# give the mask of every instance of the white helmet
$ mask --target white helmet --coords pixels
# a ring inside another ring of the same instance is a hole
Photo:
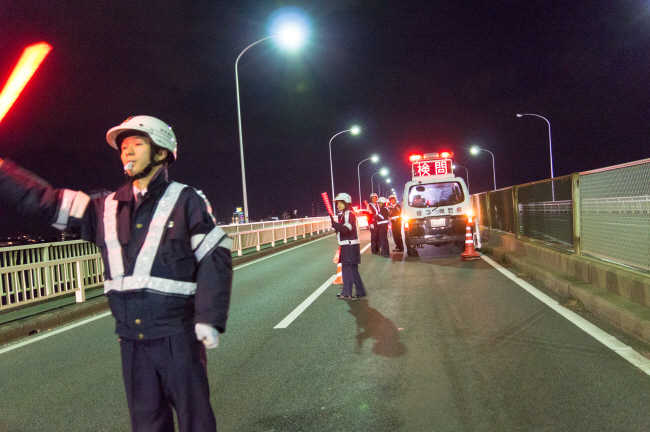
[[[373,197],[377,197],[379,196],[375,193],[371,193],[370,197],[372,198]]]
[[[388,200],[384,197],[380,197],[379,199],[378,197],[378,202],[382,203],[386,203],[387,201]]]
[[[391,194],[388,198],[389,201],[391,198],[395,198],[397,201],[397,198],[395,194]]]
[[[339,193],[334,199],[335,203],[337,201],[342,201],[348,204],[351,204],[351,198],[349,194],[345,193]]]
[[[144,133],[155,145],[168,151],[171,156],[168,159],[168,166],[177,158],[177,143],[175,135],[171,127],[162,121],[154,117],[141,115],[141,116],[130,117],[118,126],[111,128],[107,133],[106,138],[108,143],[117,150],[120,150],[116,138],[120,133],[131,130]]]

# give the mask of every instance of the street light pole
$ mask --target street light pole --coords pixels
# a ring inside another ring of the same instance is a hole
[[[548,126],[549,143],[550,159],[551,179],[554,179],[553,165],[552,141],[551,140],[551,128],[550,121],[544,117],[540,115],[528,113],[523,113],[525,114],[517,114],[517,117],[528,116],[535,116],[543,119],[547,122]],[[552,186],[553,201],[555,201],[554,192],[554,182],[552,181],[551,180]]]
[[[461,168],[465,169],[466,173],[467,183],[468,192],[469,190],[469,177],[467,168],[463,166],[453,165],[452,168]]]
[[[242,55],[251,47],[263,41],[276,37],[277,36],[269,36],[253,43],[244,49],[239,55],[236,60],[235,68],[236,78],[237,111],[238,115],[239,138],[240,142],[240,153],[241,165],[244,207],[245,222],[248,223],[249,219],[247,199],[247,195],[245,171],[243,143],[242,127],[240,103],[240,96],[238,80],[238,62]]]
[[[381,183],[387,182],[385,183],[390,184],[391,180],[392,179],[385,179],[387,180],[383,180],[378,183],[378,190],[380,197],[381,195],[381,188],[380,190]]]
[[[495,192],[496,190],[496,181],[495,170],[494,157],[493,153],[488,150],[479,148],[477,146],[473,146],[470,151],[471,153],[476,155],[477,153],[482,151],[490,153],[492,157],[493,173],[494,187]]]
[[[372,157],[362,160],[358,165],[358,175],[359,195],[359,208],[362,208],[362,198],[361,194],[360,175],[360,165],[364,162],[370,160],[374,161],[375,162],[379,159],[378,156],[372,156]]]
[[[329,142],[329,148],[330,164],[331,172],[332,194],[332,200],[334,200],[335,194],[334,190],[333,171],[332,157],[331,146],[332,140],[337,136],[341,134],[346,132],[350,132],[354,135],[358,134],[359,132],[359,128],[355,126],[350,129],[344,130],[339,132],[333,136],[332,137]]]
[[[387,173],[387,171],[385,171],[385,168],[381,168],[383,169],[375,173],[371,176],[371,190],[373,194],[374,192],[374,186],[373,179],[375,175],[379,174],[386,175]]]

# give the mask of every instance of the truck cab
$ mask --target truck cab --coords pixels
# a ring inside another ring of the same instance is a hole
[[[410,159],[412,163],[412,181],[406,183],[403,195],[403,210],[405,241],[408,256],[414,256],[418,254],[416,248],[423,247],[427,245],[440,246],[448,244],[455,244],[464,250],[468,214],[472,214],[471,199],[466,185],[463,179],[454,175],[452,168],[452,152],[442,152],[419,155],[412,155]]]

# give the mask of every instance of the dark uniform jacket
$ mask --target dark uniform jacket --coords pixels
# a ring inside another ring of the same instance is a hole
[[[400,204],[398,203],[394,203],[396,204],[391,207],[390,208],[390,216],[392,221],[395,222],[401,223],[402,208]]]
[[[215,225],[204,200],[193,188],[185,187],[181,192],[164,227],[151,269],[152,278],[196,287],[194,292],[180,293],[162,292],[149,288],[107,291],[111,310],[116,320],[116,332],[119,336],[135,339],[154,339],[180,333],[192,328],[195,323],[210,324],[220,332],[225,331],[231,292],[232,276],[231,241],[226,236],[220,238],[221,243],[207,250],[199,262],[195,254],[206,235],[217,229],[213,234],[223,234]],[[79,232],[84,240],[95,242],[100,249],[104,263],[105,290],[111,279],[105,235],[104,208],[108,193],[101,193],[91,197],[81,192],[53,188],[40,178],[5,159],[0,169],[0,198],[18,208],[19,212],[38,217],[60,229]],[[117,201],[116,226],[125,278],[133,274],[137,258],[147,234],[154,211],[170,183],[167,179],[167,171],[164,167],[154,177],[147,187],[147,193],[136,206],[131,182],[126,183],[115,192],[113,199]]]
[[[340,253],[339,261],[342,265],[359,264],[361,263],[360,252],[360,247],[358,237],[356,219],[354,212],[346,209],[338,217],[338,223],[332,221],[332,227],[336,230],[341,252]]]
[[[388,223],[390,223],[390,211],[385,205],[380,208],[379,214],[376,216],[376,220],[375,224],[380,227],[383,228],[387,229],[388,227]]]
[[[376,226],[377,220],[377,214],[379,214],[379,212],[380,208],[378,203],[372,204],[374,203],[369,203],[368,206],[368,210],[370,213],[368,223],[370,224],[375,224]]]

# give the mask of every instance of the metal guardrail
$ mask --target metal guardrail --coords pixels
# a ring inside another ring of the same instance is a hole
[[[75,293],[76,302],[85,302],[85,290],[102,286],[104,267],[97,245],[81,240],[63,242],[4,247],[0,247],[0,311],[67,294]],[[270,244],[272,248],[278,242],[286,243],[291,237],[296,241],[299,235],[303,237],[330,230],[332,225],[329,217],[321,217],[245,224],[220,226],[233,240],[232,251],[241,256],[244,250],[253,247],[259,251],[263,245]]]
[[[273,247],[279,241],[287,242],[290,237],[296,240],[300,234],[305,238],[307,234],[319,233],[331,229],[331,222],[329,217],[298,219],[279,221],[254,223],[238,225],[228,225],[220,227],[233,239],[232,252],[237,251],[237,255],[241,256],[244,249],[255,247],[258,252],[262,245],[269,244]]]
[[[569,251],[576,255],[588,255],[650,273],[650,159],[633,162],[507,188],[473,195],[472,202],[481,226],[489,230],[495,230],[523,239],[537,241]]]
[[[95,245],[81,240],[64,242],[17,246],[0,248],[0,310],[8,309],[13,307],[70,293],[75,293],[77,302],[85,301],[85,290],[103,285],[103,264],[99,250]]]

